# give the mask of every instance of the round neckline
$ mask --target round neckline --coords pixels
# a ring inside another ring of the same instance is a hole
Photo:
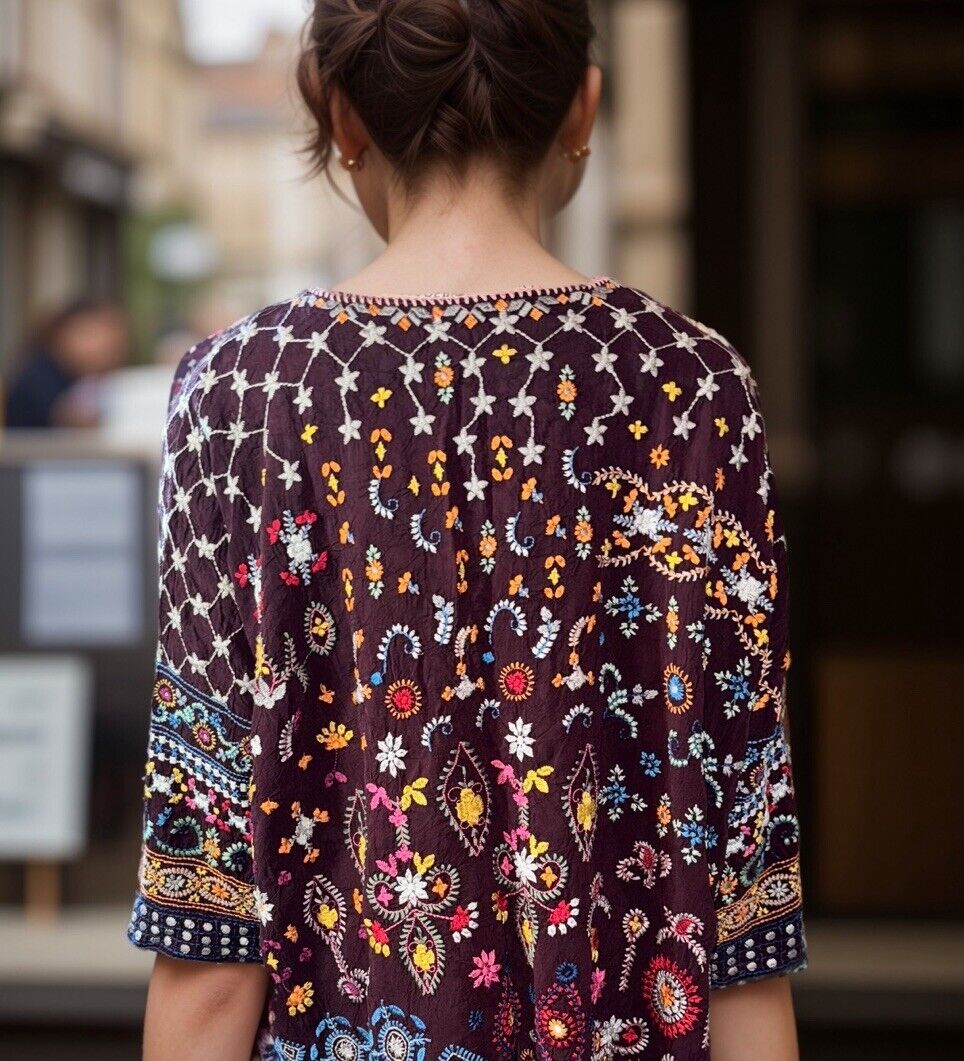
[[[374,295],[336,289],[308,287],[305,291],[320,300],[358,306],[395,306],[399,307],[459,305],[487,303],[508,302],[523,299],[531,300],[541,297],[552,297],[597,290],[602,287],[615,285],[615,281],[607,275],[601,274],[583,281],[548,287],[523,287],[500,292],[458,293],[437,292],[420,295]]]

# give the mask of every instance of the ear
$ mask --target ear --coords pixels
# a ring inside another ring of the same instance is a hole
[[[560,129],[559,138],[564,150],[570,151],[588,144],[599,108],[602,89],[602,71],[598,65],[591,63],[586,68],[583,77]]]
[[[347,158],[360,158],[370,142],[370,138],[361,120],[344,91],[336,86],[331,89],[329,102],[332,137],[340,154]]]

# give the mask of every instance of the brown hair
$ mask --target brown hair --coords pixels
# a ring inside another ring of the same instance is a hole
[[[487,156],[499,160],[510,178],[518,180],[545,157],[575,95],[587,65],[593,29],[586,0],[315,0],[298,67],[298,87],[316,124],[308,145],[316,170],[326,170],[331,159],[332,133],[329,105],[331,88],[337,86],[345,92],[378,148],[392,164],[402,184],[410,189],[427,170],[439,164],[460,175],[470,157]]]

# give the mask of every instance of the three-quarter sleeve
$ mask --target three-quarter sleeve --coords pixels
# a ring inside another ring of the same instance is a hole
[[[704,615],[704,687],[706,724],[715,745],[718,779],[712,794],[718,836],[717,857],[711,871],[716,912],[716,942],[711,964],[711,985],[716,988],[801,969],[807,964],[801,905],[798,827],[787,725],[786,682],[790,659],[788,639],[788,569],[787,550],[755,382],[743,360],[734,355],[734,374],[728,382],[732,398],[718,424],[724,457],[716,473]]]
[[[244,679],[252,673],[252,654],[236,599],[228,553],[231,535],[224,513],[226,479],[212,458],[212,421],[202,380],[207,353],[202,346],[183,362],[173,386],[164,443],[159,502],[159,629],[143,794],[143,842],[138,873],[138,888],[127,931],[132,944],[180,958],[221,962],[258,962],[260,955],[250,807],[252,748],[250,698],[242,694]]]

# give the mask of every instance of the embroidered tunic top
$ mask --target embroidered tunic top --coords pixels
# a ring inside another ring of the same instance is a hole
[[[159,645],[146,770],[144,848],[129,935],[133,944],[191,960],[265,963],[272,981],[257,1045],[261,1057],[291,1061],[482,1061],[517,1059],[707,1058],[709,990],[804,966],[795,799],[785,729],[788,565],[754,378],[744,360],[721,335],[641,292],[602,277],[584,284],[487,296],[389,300],[309,289],[202,342],[183,359],[173,388],[162,469]]]

